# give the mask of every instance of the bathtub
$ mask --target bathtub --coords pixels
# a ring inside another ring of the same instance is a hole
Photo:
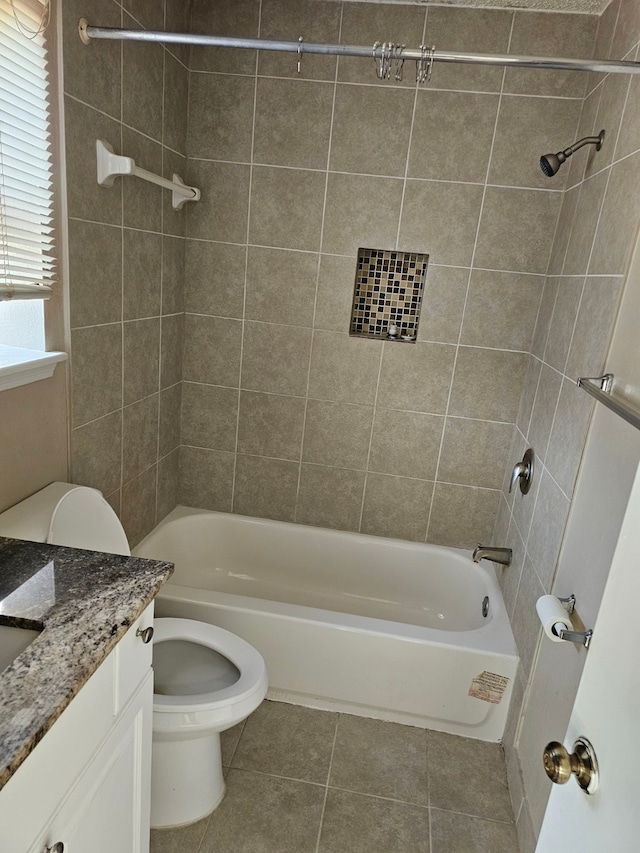
[[[134,549],[134,555],[173,561],[177,569],[156,600],[156,615],[191,618],[218,625],[244,638],[263,654],[269,675],[269,698],[317,708],[341,711],[493,741],[501,740],[518,663],[517,650],[492,565],[472,563],[470,552],[242,516],[178,507]]]

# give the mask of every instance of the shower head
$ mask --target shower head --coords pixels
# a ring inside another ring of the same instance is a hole
[[[561,166],[572,154],[585,145],[590,144],[595,145],[597,152],[601,149],[605,136],[605,132],[603,128],[597,136],[586,137],[578,141],[568,148],[555,154],[552,153],[544,155],[540,158],[540,168],[547,177],[551,177],[555,175]]]

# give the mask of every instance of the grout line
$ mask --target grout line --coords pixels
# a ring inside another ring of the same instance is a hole
[[[319,853],[323,825],[326,806],[329,790],[329,786],[337,738],[338,728],[340,717],[339,713],[336,718],[333,742],[331,752],[327,774],[327,781],[325,787],[325,792],[320,819],[317,838],[316,849],[315,847],[316,853]],[[342,10],[341,12],[341,24],[342,22]]]
[[[385,349],[387,342],[383,342],[380,353],[375,394],[373,404],[373,409],[370,434],[366,461],[364,471],[364,477],[360,512],[358,526],[358,532],[361,532],[364,512],[369,470],[371,453],[373,442],[374,431],[375,425],[381,376]]]

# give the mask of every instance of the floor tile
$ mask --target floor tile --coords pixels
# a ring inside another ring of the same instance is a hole
[[[431,834],[432,846],[431,853],[518,853],[518,845],[516,831],[514,824],[487,820],[438,809],[431,809]]]
[[[505,762],[500,745],[432,731],[428,731],[429,775],[430,805],[435,807],[491,819],[512,822],[513,816],[506,776]]]
[[[326,784],[329,770],[338,714],[282,703],[265,701],[247,720],[232,762],[233,767],[319,783]]]
[[[423,805],[428,805],[427,743],[425,730],[377,720],[340,714],[329,785],[335,787]]]
[[[429,814],[426,808],[345,791],[329,789],[325,809],[318,853],[402,853],[429,853]]]
[[[208,816],[198,822],[185,827],[174,829],[152,830],[150,837],[150,853],[197,853],[208,824],[210,818]]]
[[[246,721],[242,722],[220,733],[222,761],[223,766],[228,766],[230,765],[238,744],[245,725]]]
[[[227,776],[227,793],[221,804],[212,816],[199,853],[315,853],[326,789],[322,786],[244,771],[231,769]]]

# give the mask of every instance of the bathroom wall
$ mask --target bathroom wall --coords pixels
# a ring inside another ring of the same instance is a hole
[[[64,0],[64,91],[69,247],[71,345],[72,446],[71,473],[73,481],[101,489],[119,513],[131,543],[135,544],[175,505],[177,493],[183,310],[184,214],[172,211],[169,193],[135,178],[117,179],[110,189],[96,184],[95,139],[106,139],[117,152],[133,157],[139,166],[170,177],[173,171],[184,174],[188,74],[185,48],[167,50],[158,45],[105,42],[82,45],[77,34],[77,20],[83,16],[95,25],[177,30],[187,29],[187,6],[177,0],[150,3],[133,0],[122,5],[111,0]]]
[[[188,505],[457,546],[470,546],[492,535],[529,356],[568,168],[550,181],[538,170],[539,155],[574,139],[587,82],[585,75],[436,65],[430,83],[415,90],[415,65],[405,64],[403,82],[377,80],[373,61],[304,56],[298,76],[295,55],[192,49],[187,147],[189,181],[201,187],[204,199],[187,212],[186,298],[180,501]],[[590,56],[598,19],[589,16],[425,6],[274,0],[195,0],[191,25],[194,31],[365,44],[387,40],[480,52]],[[358,247],[406,250],[431,254],[417,344],[401,344],[348,337],[349,316]]]
[[[529,496],[503,493],[493,541],[514,548],[514,564],[502,574],[502,586],[522,660],[522,664],[505,744],[522,852],[533,851],[551,786],[540,769],[541,750],[546,739],[563,738],[585,658],[584,651],[553,652],[548,641],[540,643],[540,629],[535,610],[535,600],[546,591],[565,596],[573,591],[578,599],[578,614],[593,622],[608,569],[608,561],[583,566],[582,573],[570,558],[558,561],[594,402],[574,385],[576,377],[601,375],[626,271],[640,222],[640,197],[637,191],[640,167],[640,80],[626,75],[590,75],[576,138],[607,130],[603,150],[582,149],[565,166],[568,180],[551,256],[519,410],[514,443],[504,472],[508,473],[528,445],[536,452],[536,478]],[[635,0],[614,0],[600,18],[594,54],[598,58],[635,58],[640,36],[640,8]]]

